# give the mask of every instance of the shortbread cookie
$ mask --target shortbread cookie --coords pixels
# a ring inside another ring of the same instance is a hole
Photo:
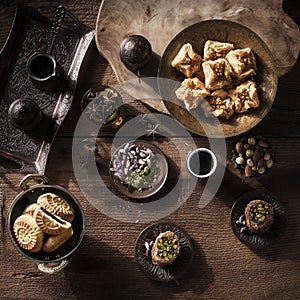
[[[186,76],[190,78],[191,77],[192,77],[194,73],[199,72],[201,69],[202,60],[201,56],[194,51],[191,44],[187,43],[188,44],[184,44],[175,57],[171,63],[171,65],[180,71]]]
[[[16,219],[13,226],[14,234],[18,243],[22,248],[31,252],[38,252],[42,249],[44,236],[44,232],[41,229],[37,224],[35,220],[31,215],[27,214],[23,214]]]
[[[55,236],[50,236],[45,242],[43,246],[43,250],[46,252],[52,252],[56,250],[60,247],[73,235],[73,231],[72,228],[67,229],[67,230],[60,234]]]
[[[231,43],[221,42],[217,41],[207,40],[204,46],[204,60],[215,60],[221,58],[225,58],[227,53],[232,50],[234,49],[234,45]]]
[[[53,193],[45,193],[38,198],[37,203],[51,213],[62,218],[63,219],[69,222],[72,222],[74,218],[74,212],[72,208],[66,200],[62,197]]]
[[[255,58],[253,53],[251,49],[249,48],[245,48],[243,49],[238,49],[230,51],[226,56],[226,58],[228,61],[236,78],[239,80],[242,80],[250,76],[252,76],[256,75],[257,68]]]
[[[23,214],[28,214],[32,216],[34,215],[34,212],[37,206],[37,203],[33,203],[29,205],[28,205],[22,213]]]
[[[205,87],[210,90],[222,89],[224,87],[230,86],[232,82],[230,72],[230,66],[226,59],[221,58],[213,61],[207,61],[202,64],[203,70],[205,77]]]
[[[59,217],[52,214],[45,209],[39,205],[38,205],[34,213],[34,217],[38,226],[46,233],[53,235],[57,235],[60,234],[65,231],[71,227],[71,223],[68,222]]]

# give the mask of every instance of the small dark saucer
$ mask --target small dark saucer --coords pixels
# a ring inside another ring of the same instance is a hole
[[[257,249],[261,249],[269,247],[277,241],[283,234],[286,228],[287,222],[287,216],[285,211],[278,199],[274,196],[268,193],[264,192],[260,190],[255,190],[257,191],[252,191],[245,194],[238,199],[237,200],[232,207],[231,214],[231,226],[234,233],[237,238],[246,245],[250,248]],[[236,223],[240,217],[240,216],[244,214],[244,210],[249,202],[257,199],[264,200],[272,205],[274,209],[274,222],[270,229],[269,229],[267,233],[259,235],[251,232],[248,229],[240,230],[244,227],[241,225]]]
[[[142,231],[136,241],[135,252],[135,258],[138,265],[141,270],[151,279],[158,281],[169,281],[176,280],[186,272],[192,263],[194,250],[193,249],[192,241],[185,231],[179,227],[173,224],[169,223],[158,223],[149,226]],[[146,251],[145,242],[149,243],[152,241],[154,242],[157,236],[162,232],[168,231],[168,230],[172,231],[178,236],[179,240],[181,246],[179,255],[173,263],[167,266],[163,267],[152,264],[151,251],[149,253],[148,258],[146,255]]]

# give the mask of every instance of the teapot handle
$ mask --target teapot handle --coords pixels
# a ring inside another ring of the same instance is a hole
[[[58,265],[54,266],[49,266],[49,263],[39,263],[38,265],[38,269],[42,272],[49,274],[54,274],[59,272],[65,268],[68,265],[69,261],[67,260],[62,260]]]
[[[45,175],[37,174],[28,174],[21,180],[20,184],[20,188],[23,190],[25,190],[29,188],[28,182],[31,180],[40,181],[44,184],[48,184],[49,183],[49,179]]]

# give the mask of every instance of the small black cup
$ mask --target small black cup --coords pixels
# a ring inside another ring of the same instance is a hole
[[[61,80],[63,73],[61,67],[57,62],[55,58],[51,55],[46,53],[34,53],[29,59],[27,63],[27,68],[29,76],[33,83],[38,89],[46,91],[53,91],[57,89],[62,81]]]

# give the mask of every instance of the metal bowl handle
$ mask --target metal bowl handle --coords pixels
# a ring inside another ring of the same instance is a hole
[[[37,174],[28,174],[21,180],[20,184],[20,188],[23,190],[25,190],[29,188],[28,182],[31,180],[40,181],[44,184],[48,184],[49,183],[49,179],[45,175]]]
[[[69,263],[68,260],[62,260],[58,265],[54,266],[49,266],[49,263],[39,263],[38,265],[38,269],[42,272],[49,274],[54,274],[59,272],[65,268],[68,264]]]

